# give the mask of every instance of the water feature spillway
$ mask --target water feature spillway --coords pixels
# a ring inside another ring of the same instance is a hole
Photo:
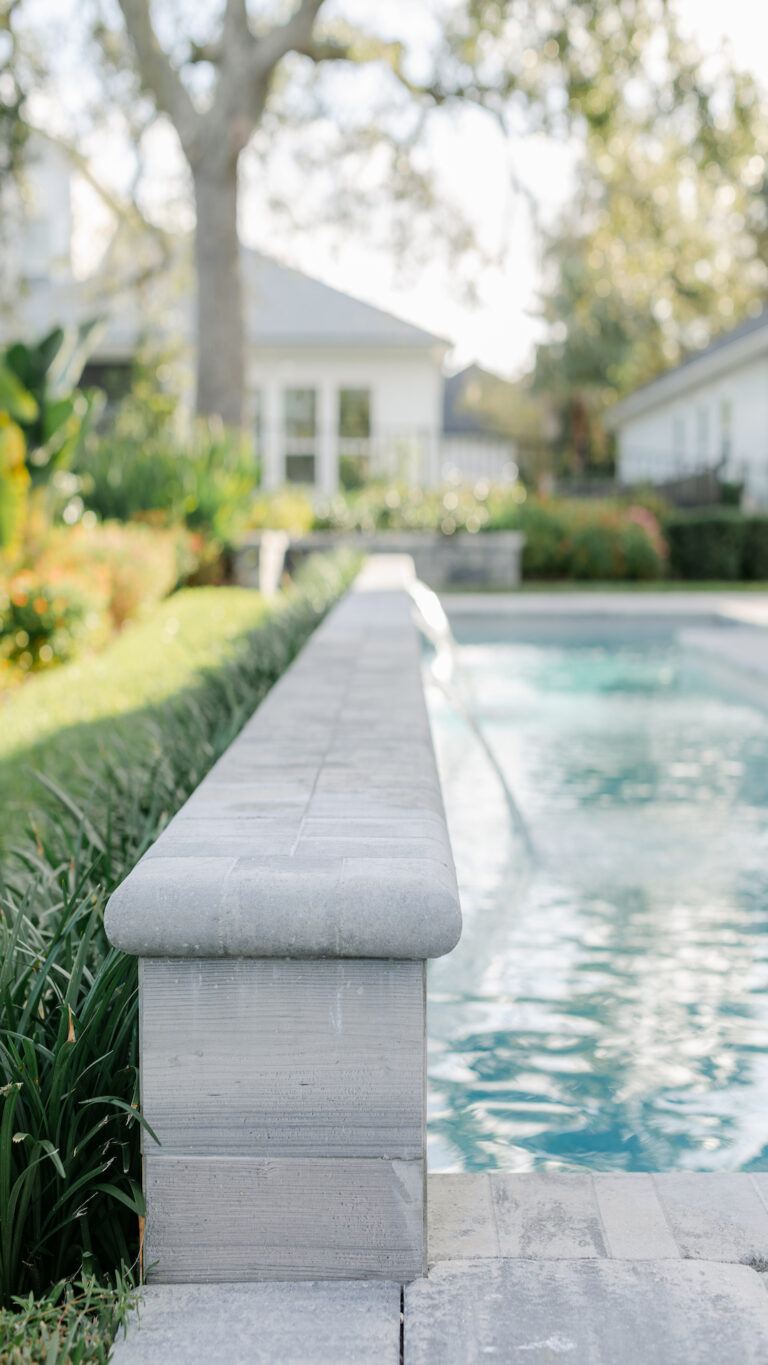
[[[429,676],[451,705],[463,718],[484,752],[502,788],[511,820],[531,862],[538,862],[536,851],[527,822],[512,791],[502,767],[487,740],[470,702],[467,688],[462,685],[457,646],[448,618],[437,594],[419,579],[413,579],[407,587],[413,603],[416,623],[423,636],[434,647],[435,655],[429,669]]]

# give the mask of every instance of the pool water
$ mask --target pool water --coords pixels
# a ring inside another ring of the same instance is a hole
[[[466,723],[432,687],[427,691],[462,899],[465,931],[454,953],[429,965],[429,1161],[431,1169],[767,1170],[768,1149],[768,712],[725,671],[715,673],[661,623],[632,630],[587,623],[574,630],[492,625],[458,629],[462,677],[479,722],[528,822],[538,859],[532,866],[511,820],[497,777]]]

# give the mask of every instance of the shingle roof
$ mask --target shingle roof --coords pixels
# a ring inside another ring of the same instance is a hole
[[[445,340],[259,253],[248,250],[244,255],[243,266],[248,337],[254,344],[273,345],[364,345],[422,348],[449,345]]]

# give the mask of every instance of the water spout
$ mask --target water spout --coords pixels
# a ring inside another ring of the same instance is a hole
[[[452,706],[463,718],[481,746],[501,785],[512,822],[520,837],[532,862],[539,861],[528,826],[504,773],[466,697],[466,687],[462,688],[457,645],[446,614],[437,594],[420,580],[414,579],[407,586],[413,603],[416,622],[422,634],[433,646],[436,654],[430,666],[431,678]]]

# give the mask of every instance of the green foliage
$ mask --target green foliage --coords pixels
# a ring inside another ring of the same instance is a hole
[[[9,555],[16,551],[21,541],[27,516],[29,477],[26,467],[26,448],[23,432],[7,410],[3,411],[0,405],[0,554]]]
[[[199,539],[180,527],[163,528],[137,523],[106,522],[54,528],[35,546],[32,561],[35,572],[41,577],[49,576],[54,581],[59,576],[77,578],[102,595],[111,626],[117,630],[128,620],[142,613],[165,597],[196,568]]]
[[[576,501],[539,498],[528,495],[520,484],[492,486],[482,480],[473,486],[451,485],[443,489],[427,490],[390,485],[369,485],[364,491],[340,496],[317,507],[316,529],[344,532],[360,532],[424,530],[447,534],[508,530],[524,531],[523,573],[526,578],[596,580],[650,580],[660,578],[665,570],[665,547],[656,517],[647,505],[616,502]]]
[[[519,484],[492,488],[486,480],[480,480],[474,486],[450,484],[442,488],[428,489],[400,484],[372,483],[361,490],[339,495],[331,500],[319,502],[316,508],[315,529],[345,532],[404,531],[412,530],[439,531],[449,535],[459,532],[476,532],[519,525],[519,509],[527,494]]]
[[[254,529],[284,530],[294,537],[300,537],[306,534],[312,529],[315,522],[315,511],[311,500],[306,491],[295,487],[288,486],[271,494],[261,493],[252,504],[249,511],[249,526]]]
[[[659,579],[665,572],[665,547],[655,518],[644,508],[624,508],[613,504],[548,500],[528,499],[522,511],[520,525],[526,538],[523,554],[523,577],[528,579],[621,580],[631,581]]]
[[[679,513],[666,519],[665,532],[669,547],[670,572],[683,579],[737,581],[743,577],[746,520],[736,509],[724,507]]]
[[[27,468],[33,484],[45,484],[55,469],[65,468],[71,463],[83,440],[94,403],[94,395],[81,392],[75,388],[98,329],[97,322],[91,322],[67,331],[58,326],[37,344],[14,343],[5,350],[0,371],[0,409],[4,406],[21,428],[25,436]]]
[[[41,1298],[36,1299],[32,1294],[12,1299],[9,1309],[0,1309],[0,1360],[5,1365],[106,1365],[113,1340],[127,1321],[128,1313],[138,1299],[131,1276],[117,1272],[114,1284],[101,1284],[92,1276],[82,1276],[77,1281],[62,1280]]]
[[[31,568],[0,580],[0,683],[8,682],[17,674],[25,674],[37,668],[65,662],[91,643],[103,638],[105,632],[103,591],[80,577],[61,573],[52,574]],[[4,677],[3,666],[11,670],[11,678]]]
[[[80,495],[85,506],[102,518],[126,521],[152,513],[165,522],[181,522],[223,544],[228,544],[247,520],[248,511],[259,477],[259,466],[252,448],[242,437],[227,431],[219,422],[198,420],[186,440],[174,435],[165,424],[147,433],[130,412],[130,420],[118,420],[113,431],[93,441],[81,451],[74,466],[80,480]]]
[[[744,524],[744,542],[742,567],[744,580],[763,582],[768,581],[768,515],[746,517]]]
[[[39,778],[57,816],[37,828],[34,840],[6,859],[0,905],[3,965],[0,974],[0,1089],[4,1100],[0,1131],[0,1294],[7,1303],[11,1295],[38,1292],[81,1267],[100,1274],[134,1261],[138,1245],[138,1220],[143,1208],[140,1184],[135,960],[107,947],[101,920],[106,899],[223,752],[346,583],[353,567],[349,561],[311,562],[294,590],[282,597],[262,628],[234,640],[225,663],[205,674],[150,716],[135,719],[125,742],[113,737],[81,775],[85,798],[61,789],[45,772]]]
[[[101,647],[126,621],[146,611],[173,590],[197,565],[192,535],[180,527],[164,529],[137,524],[106,523],[47,529],[40,541],[29,545],[25,566],[0,579],[0,685],[10,683],[33,670],[62,664],[87,648]]]
[[[559,456],[564,464],[606,459],[611,445],[602,422],[603,412],[617,399],[701,347],[745,317],[759,312],[768,296],[766,186],[768,127],[765,103],[752,79],[729,66],[727,58],[704,63],[691,44],[680,42],[671,6],[657,24],[657,41],[666,43],[669,60],[649,63],[641,78],[646,87],[619,87],[606,126],[587,128],[576,191],[545,247],[544,317],[550,325],[550,337],[536,349],[535,389],[553,399],[560,417]]]

